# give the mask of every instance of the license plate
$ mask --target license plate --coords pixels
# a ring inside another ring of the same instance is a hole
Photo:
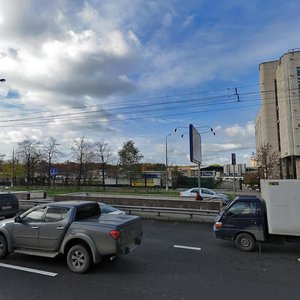
[[[12,208],[12,206],[3,206],[2,208],[3,210],[7,210]]]

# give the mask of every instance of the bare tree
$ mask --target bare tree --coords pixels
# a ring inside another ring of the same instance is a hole
[[[87,168],[88,163],[91,163],[94,156],[94,154],[92,150],[92,145],[86,141],[84,136],[83,136],[78,139],[74,141],[74,145],[71,148],[72,154],[75,161],[79,165],[78,178],[78,186],[80,187],[81,183],[81,179],[83,175],[83,172],[86,171],[86,166]]]
[[[272,144],[271,146],[268,142],[258,149],[257,153],[252,153],[251,158],[254,162],[255,160],[259,169],[260,177],[260,178],[265,179],[279,178],[280,176],[280,166],[279,153],[275,151],[273,151]]]
[[[51,137],[46,142],[42,144],[42,151],[44,155],[47,160],[47,165],[48,165],[47,169],[48,181],[48,185],[50,185],[51,179],[51,175],[50,173],[53,161],[56,159],[59,153],[59,148],[58,148],[60,144],[57,143],[55,138]]]
[[[40,149],[40,143],[36,142],[37,141],[27,139],[20,143],[18,143],[16,154],[24,164],[26,169],[27,179],[27,183],[33,183],[34,174],[42,157]]]
[[[94,146],[95,146],[95,156],[97,160],[101,162],[102,176],[102,182],[103,190],[105,190],[105,165],[112,160],[112,150],[107,143],[104,142],[104,140],[100,140],[102,141],[97,141]]]

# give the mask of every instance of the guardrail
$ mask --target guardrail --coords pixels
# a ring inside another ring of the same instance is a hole
[[[188,215],[190,219],[195,219],[195,217],[206,216],[214,217],[220,212],[217,210],[206,210],[200,209],[178,208],[156,207],[141,206],[121,205],[113,205],[115,208],[120,209],[125,211],[129,214],[135,213],[139,214],[140,213],[151,213],[157,215],[157,217],[161,217],[164,215],[175,215],[184,216]],[[53,201],[49,199],[37,200],[31,200],[19,200],[20,206],[20,211],[24,211],[34,206],[51,202]]]
[[[196,209],[176,208],[156,207],[135,206],[119,205],[114,205],[114,207],[128,212],[130,214],[133,212],[146,212],[157,213],[157,217],[158,215],[159,217],[163,214],[174,214],[185,215],[189,215],[192,220],[194,215],[200,216],[215,216],[220,212],[216,210],[206,210]]]

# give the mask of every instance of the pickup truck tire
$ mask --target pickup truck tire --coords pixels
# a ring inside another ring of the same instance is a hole
[[[239,250],[249,252],[254,250],[255,246],[255,241],[253,237],[250,234],[246,233],[241,233],[239,234],[238,234],[235,241],[236,243],[236,245]]]
[[[77,245],[76,245],[71,248],[70,249],[67,254],[67,263],[69,268],[72,272],[79,273],[83,273],[87,272],[91,264],[91,256],[88,250],[85,246],[79,244]]]
[[[8,254],[8,248],[6,238],[2,235],[0,235],[0,259],[1,259],[5,258]]]

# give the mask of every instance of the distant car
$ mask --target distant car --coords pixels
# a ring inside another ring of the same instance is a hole
[[[17,198],[15,195],[8,192],[0,192],[0,217],[10,218],[11,217],[15,216],[19,211],[19,203]]]
[[[100,207],[101,213],[106,214],[125,215],[126,213],[127,212],[118,209],[110,205],[100,202],[99,201],[99,205]]]
[[[229,202],[228,196],[224,194],[220,194],[210,189],[206,188],[200,188],[200,191],[199,190],[199,188],[192,188],[185,191],[180,192],[180,196],[183,197],[194,197],[194,199],[196,195],[196,191],[199,191],[199,192],[201,196],[204,200],[216,200],[220,199],[222,200],[222,204],[225,205]]]

